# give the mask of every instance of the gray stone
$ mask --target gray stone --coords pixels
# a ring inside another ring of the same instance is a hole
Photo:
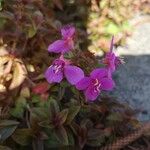
[[[136,26],[135,30],[133,34],[127,41],[127,45],[124,47],[120,47],[117,49],[117,53],[122,56],[123,56],[126,63],[119,67],[115,74],[114,73],[114,78],[116,78],[116,87],[114,91],[112,93],[120,99],[120,101],[129,103],[134,109],[138,109],[141,113],[138,116],[139,119],[143,121],[148,120],[150,120],[150,22],[144,22],[146,23],[142,23],[137,26]],[[140,20],[144,17],[143,16],[139,17],[138,15],[138,19]],[[148,17],[150,16],[145,16]],[[136,17],[135,20],[137,19]]]

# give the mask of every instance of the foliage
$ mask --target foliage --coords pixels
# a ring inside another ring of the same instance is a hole
[[[13,145],[15,146],[19,145],[24,146],[31,146],[32,141],[37,142],[42,140],[42,146],[49,148],[51,147],[55,148],[67,146],[79,147],[90,146],[95,147],[104,145],[111,142],[113,136],[118,137],[128,133],[130,128],[133,130],[139,124],[134,124],[135,120],[132,115],[128,116],[129,111],[133,113],[131,109],[120,104],[114,100],[107,98],[102,98],[94,104],[90,104],[84,103],[79,99],[74,96],[68,97],[58,100],[58,94],[55,92],[50,92],[53,97],[49,97],[47,101],[44,101],[37,96],[38,95],[33,95],[30,100],[25,104],[27,108],[23,116],[19,116],[19,121],[7,120],[3,119],[0,124],[1,130],[1,135],[6,130],[8,133],[0,140],[5,139],[5,145],[13,140]],[[32,98],[36,96],[38,100],[35,102]],[[13,115],[9,114],[11,119],[17,120],[17,118],[11,117]],[[17,125],[19,129],[15,130]],[[15,107],[18,108],[17,104]],[[59,90],[56,92],[60,92]],[[11,136],[11,138],[7,137]]]
[[[67,55],[65,55],[66,59],[71,59],[73,64],[84,69],[85,74],[89,74],[93,69],[99,67],[98,61],[93,54],[88,51],[83,51],[87,45],[86,37],[87,37],[86,29],[87,17],[90,5],[90,1],[86,0],[66,0],[68,1],[54,0],[0,0],[0,86],[0,149],[35,149],[37,150],[53,148],[59,149],[72,148],[82,148],[101,147],[110,143],[118,137],[126,135],[138,127],[140,123],[136,119],[134,116],[135,112],[128,106],[118,103],[114,98],[101,95],[94,104],[87,102],[81,92],[64,80],[59,84],[48,84],[44,78],[43,73],[48,65],[56,58],[55,54],[47,54],[47,45],[59,36],[57,31],[65,24],[69,22],[75,24],[78,28],[75,38],[75,49]],[[108,33],[113,28],[116,33],[118,29],[112,24],[109,24]]]

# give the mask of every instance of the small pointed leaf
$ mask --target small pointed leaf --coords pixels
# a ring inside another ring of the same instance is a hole
[[[3,127],[7,126],[18,125],[19,123],[19,122],[12,120],[1,120],[0,123],[0,128]]]
[[[68,136],[66,131],[64,127],[62,126],[60,127],[56,130],[55,131],[56,138],[61,142],[61,144],[65,146],[68,145]]]
[[[66,124],[70,124],[75,117],[78,113],[79,112],[81,107],[79,106],[71,106],[73,107],[69,108],[68,116],[67,117]]]
[[[37,32],[37,29],[35,27],[31,26],[30,26],[28,30],[28,38],[31,38],[35,36]]]
[[[13,133],[12,137],[15,142],[23,146],[25,146],[29,144],[31,142],[32,138],[32,133],[31,129],[23,128],[25,129],[18,129]]]
[[[59,125],[65,124],[63,123],[66,121],[68,113],[68,109],[65,109],[63,110],[62,111],[58,113],[57,118],[58,116]]]
[[[0,128],[0,142],[4,142],[8,137],[12,135],[12,133],[16,130],[17,126],[15,125],[11,125],[13,126],[9,126],[2,128]]]
[[[49,100],[49,105],[50,115],[52,115],[52,116],[56,114],[60,111],[59,106],[56,100],[52,99]]]

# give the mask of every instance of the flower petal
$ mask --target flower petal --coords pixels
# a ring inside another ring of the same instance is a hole
[[[112,90],[113,89],[115,85],[114,81],[110,78],[104,78],[102,79],[101,80],[101,89],[106,90]]]
[[[74,66],[68,65],[64,67],[64,72],[65,76],[69,82],[73,85],[74,85],[79,82],[83,77],[84,79],[84,71],[83,73],[82,69],[79,69],[81,68]]]
[[[56,83],[54,82],[59,83],[62,81],[63,77],[63,73],[61,72],[55,73],[52,66],[51,66],[46,70],[45,75],[45,77],[49,83]]]
[[[106,58],[108,61],[109,62],[107,67],[111,69],[111,72],[114,72],[116,68],[115,63],[115,61],[116,57],[114,53],[112,51],[110,54],[110,52],[106,54]]]
[[[89,85],[91,80],[90,81],[90,77],[85,77],[79,81],[76,85],[76,87],[78,90],[82,90],[86,89]]]
[[[112,72],[111,68],[108,67],[108,78],[112,78]]]
[[[90,75],[91,77],[95,79],[96,78],[100,79],[101,78],[109,76],[108,75],[108,70],[104,68],[99,68],[101,69],[96,69],[91,72]]]
[[[63,40],[58,40],[53,43],[49,45],[48,50],[50,52],[59,53],[64,51],[68,51],[70,48],[68,45],[67,41]]]
[[[74,41],[71,39],[70,39],[66,41],[64,50],[61,52],[63,53],[67,52],[72,49],[74,49]]]
[[[99,92],[94,90],[94,87],[91,87],[91,86],[87,88],[84,94],[85,94],[86,99],[92,101],[96,100],[97,96],[98,98]]]
[[[66,26],[61,29],[61,33],[64,39],[68,38],[73,36],[75,32],[75,27],[68,25]]]

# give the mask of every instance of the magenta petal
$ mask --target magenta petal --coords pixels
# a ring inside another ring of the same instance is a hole
[[[50,52],[59,53],[63,51],[67,51],[68,49],[68,45],[65,40],[58,40],[53,43],[49,45],[48,50]]]
[[[67,52],[72,49],[74,49],[74,43],[72,39],[71,39],[67,41],[66,40],[65,50],[64,48],[63,53]]]
[[[86,89],[89,85],[91,80],[90,81],[90,77],[85,77],[79,81],[76,85],[76,87],[78,90],[82,90]]]
[[[116,69],[115,65],[113,64],[112,64],[109,66],[107,67],[111,70],[112,74]]]
[[[116,57],[114,53],[112,52],[113,53],[108,53],[106,56],[106,57],[109,61],[108,69],[109,67],[113,73],[114,72],[116,68],[115,63],[115,61]]]
[[[112,90],[113,89],[115,85],[114,81],[110,78],[104,78],[102,79],[101,80],[101,88],[104,90]]]
[[[108,67],[108,78],[112,78],[112,71],[110,67]]]
[[[101,79],[99,78],[107,77],[108,73],[108,70],[104,68],[100,68],[102,69],[96,69],[91,72],[90,76],[95,79],[96,78]]]
[[[81,68],[74,66],[68,65],[64,67],[64,73],[67,80],[73,85],[77,84],[83,77],[84,79],[84,71],[83,73],[82,69],[79,69]]]
[[[64,39],[68,38],[73,36],[75,32],[75,27],[71,26],[67,25],[69,26],[66,26],[61,29],[61,33]]]
[[[62,72],[54,73],[53,67],[51,66],[46,70],[45,75],[45,77],[49,83],[55,83],[53,82],[60,83],[63,78],[63,73]]]
[[[98,98],[99,92],[98,91],[94,91],[94,87],[88,87],[85,92],[85,96],[87,100],[93,101],[96,100],[97,96]]]

